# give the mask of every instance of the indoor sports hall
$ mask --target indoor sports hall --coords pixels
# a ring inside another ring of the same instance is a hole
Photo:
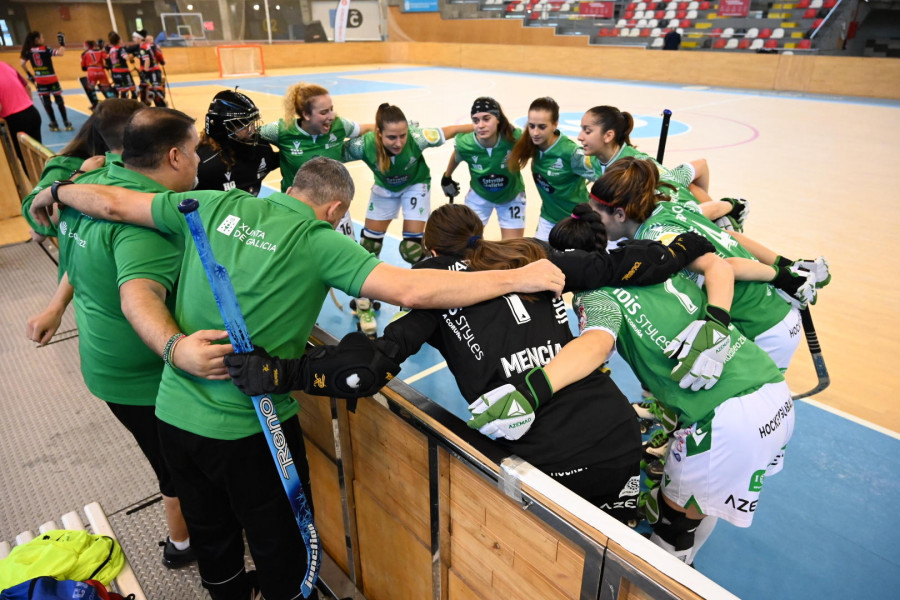
[[[170,105],[196,118],[199,128],[213,94],[236,86],[258,105],[264,124],[282,117],[284,92],[294,82],[312,82],[329,89],[338,116],[369,124],[379,103],[391,102],[424,128],[467,123],[473,99],[492,95],[516,126],[524,126],[530,102],[549,95],[560,104],[560,131],[575,139],[584,110],[596,105],[614,105],[635,115],[632,141],[641,150],[656,156],[664,110],[671,110],[664,160],[666,166],[704,157],[710,166],[711,197],[741,197],[751,201],[745,233],[784,256],[827,258],[834,278],[810,309],[830,385],[795,404],[797,422],[781,475],[768,479],[751,529],[720,522],[691,570],[542,476],[509,461],[489,441],[463,426],[469,412],[439,354],[428,346],[408,361],[383,397],[361,400],[357,412],[349,413],[343,400],[302,396],[301,415],[313,472],[317,517],[328,556],[323,572],[326,583],[355,598],[771,598],[800,599],[892,597],[900,584],[900,518],[893,508],[900,493],[900,410],[892,395],[900,380],[892,359],[900,350],[900,260],[893,225],[900,217],[893,187],[900,133],[900,69],[887,59],[694,53],[645,60],[641,50],[550,45],[545,30],[498,37],[506,43],[490,45],[480,24],[473,44],[452,42],[431,19],[423,22],[391,8],[389,42],[264,45],[265,74],[222,75],[213,45],[166,49]],[[40,348],[24,336],[26,318],[44,307],[56,286],[55,249],[29,240],[26,228],[15,218],[0,223],[3,322],[1,374],[6,386],[0,423],[0,539],[12,542],[18,533],[96,501],[101,505],[147,599],[206,598],[196,568],[163,569],[156,542],[166,537],[153,474],[133,443],[85,387],[79,371],[77,331],[71,307],[51,344]],[[325,302],[317,323],[319,342],[339,338],[356,327],[347,296],[339,292]],[[76,131],[91,109],[67,55],[57,60],[66,105]],[[785,377],[795,395],[814,389],[821,382],[804,339]],[[350,162],[357,193],[350,209],[358,234],[363,222],[373,174],[362,162]],[[423,153],[432,173],[431,208],[447,202],[438,183],[455,146],[452,141]],[[612,376],[633,403],[640,400],[640,386],[622,359],[612,359]],[[537,227],[541,199],[526,173],[526,236]],[[399,265],[400,220],[393,221],[380,258]],[[73,134],[49,131],[44,119],[43,146],[58,153]],[[398,308],[384,304],[377,314],[380,332]],[[280,173],[270,173],[261,197],[279,189]],[[468,190],[468,170],[460,167],[453,176]],[[505,580],[497,563],[506,565],[520,580]],[[484,237],[500,239],[494,217]]]

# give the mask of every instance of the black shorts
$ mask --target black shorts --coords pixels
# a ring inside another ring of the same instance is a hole
[[[53,83],[43,84],[40,83],[36,84],[38,95],[61,94],[61,89],[60,85],[58,81]]]
[[[117,92],[134,91],[135,87],[134,81],[130,72],[120,72],[112,71],[113,84]]]
[[[163,457],[160,441],[158,426],[160,422],[155,415],[155,406],[135,406],[106,402],[111,411],[133,436],[153,469],[158,479],[160,492],[165,496],[172,497],[177,496],[171,474]]]
[[[623,523],[637,519],[637,510],[640,487],[640,476],[639,455],[633,462],[619,467],[592,466],[547,473],[555,480]]]

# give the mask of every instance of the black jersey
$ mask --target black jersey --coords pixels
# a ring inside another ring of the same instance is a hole
[[[402,359],[416,353],[426,341],[440,351],[466,400],[471,404],[479,395],[506,383],[521,384],[530,369],[547,364],[573,337],[564,301],[547,292],[524,298],[517,294],[510,294],[468,307],[448,310],[413,310],[387,326],[383,336],[399,345]],[[557,392],[550,401],[538,407],[534,424],[524,436],[516,441],[497,439],[509,452],[517,454],[544,471],[563,470],[594,465],[621,466],[638,459],[641,440],[633,409],[608,375],[599,371]],[[551,259],[566,273],[568,287],[591,289],[612,278],[609,255],[568,252],[551,255]],[[443,256],[426,260],[412,267],[467,271],[467,263],[456,258]]]
[[[235,160],[233,166],[229,168],[222,159],[221,150],[214,148],[210,143],[201,143],[197,150],[200,160],[198,171],[198,184],[197,189],[226,191],[237,188],[258,196],[262,182],[268,173],[278,168],[280,159],[267,142],[253,146],[242,144],[231,144],[230,148],[234,149]]]
[[[46,46],[34,46],[28,51],[27,58],[33,69],[35,78],[37,84],[50,84],[58,81],[52,62],[52,57],[58,55],[58,50],[50,48]]]

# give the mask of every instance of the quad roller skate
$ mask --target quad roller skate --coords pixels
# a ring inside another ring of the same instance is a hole
[[[647,396],[641,402],[632,404],[632,406],[635,411],[642,434],[645,434],[652,429],[655,424],[660,424],[667,434],[672,433],[678,427],[677,417],[659,403],[654,396]]]
[[[358,298],[350,300],[351,313],[357,317],[357,330],[362,332],[372,339],[377,338],[377,330],[376,311],[380,310],[381,303],[377,301],[373,301],[367,298]]]

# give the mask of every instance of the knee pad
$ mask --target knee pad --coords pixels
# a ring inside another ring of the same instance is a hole
[[[415,264],[423,258],[424,250],[422,243],[422,236],[406,237],[399,243],[399,251],[402,258],[407,262],[411,264]]]
[[[380,254],[383,244],[385,232],[377,232],[364,228],[362,229],[360,237],[360,244],[364,249],[378,257]]]
[[[673,508],[661,498],[658,498],[659,514],[660,518],[653,526],[653,532],[664,541],[673,546],[676,551],[688,550],[694,546],[695,531],[703,519],[689,519],[686,514],[678,511]]]

